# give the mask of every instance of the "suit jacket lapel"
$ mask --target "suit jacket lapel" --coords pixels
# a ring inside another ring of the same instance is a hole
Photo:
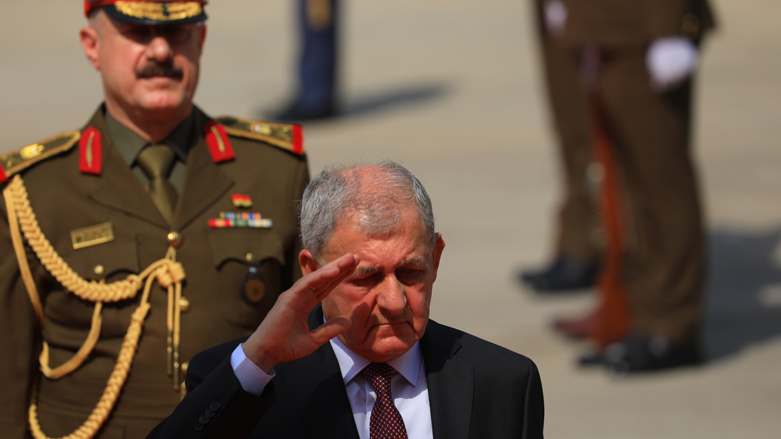
[[[100,176],[96,177],[93,191],[87,194],[89,198],[107,207],[124,212],[129,215],[157,225],[165,229],[169,227],[142,186],[138,179],[124,161],[109,135],[104,122],[102,106],[94,114],[88,125],[101,132],[103,163],[103,169]],[[96,176],[84,176],[91,178]]]
[[[222,197],[234,183],[233,179],[228,176],[220,169],[220,165],[212,161],[203,133],[203,126],[210,119],[195,107],[194,135],[197,139],[189,152],[184,184],[178,207],[175,214],[174,223],[174,229],[181,230]]]
[[[460,348],[459,340],[443,336],[436,322],[429,321],[426,332],[421,341],[421,346],[426,372],[434,439],[465,439],[469,437],[470,422],[472,414],[472,402],[474,385],[473,376],[473,370],[471,365],[458,359],[456,354]]]
[[[334,439],[359,439],[358,433],[338,362],[330,344],[326,343],[311,355],[285,365],[284,373],[278,374],[283,381],[291,399],[296,406],[303,422],[312,438]],[[309,316],[310,330],[318,327],[322,322],[322,309],[318,306]]]

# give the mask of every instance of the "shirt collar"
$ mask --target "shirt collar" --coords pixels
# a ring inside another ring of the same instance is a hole
[[[150,143],[133,131],[120,123],[107,111],[105,113],[105,119],[107,130],[119,152],[128,166],[133,166],[138,155],[143,148]],[[177,126],[166,138],[163,143],[167,144],[172,147],[176,154],[178,159],[186,163],[189,151],[192,145],[193,115],[191,112],[190,116]]]
[[[356,376],[371,362],[347,348],[338,337],[334,337],[330,342],[339,363],[340,368],[345,384],[349,383]],[[386,363],[390,365],[414,387],[417,386],[418,375],[422,357],[419,345],[417,341],[410,350],[400,357]]]

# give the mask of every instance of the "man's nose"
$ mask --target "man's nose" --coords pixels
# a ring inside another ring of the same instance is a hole
[[[377,302],[380,308],[389,314],[395,316],[402,314],[407,307],[406,293],[403,285],[393,276],[387,276],[385,280],[380,286],[381,290],[377,298]]]
[[[165,37],[161,35],[155,35],[147,46],[147,57],[160,63],[167,61],[173,56],[173,52],[171,46]]]

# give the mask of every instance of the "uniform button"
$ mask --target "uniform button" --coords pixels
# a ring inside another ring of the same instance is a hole
[[[94,267],[94,273],[99,276],[103,274],[104,272],[105,271],[103,266],[99,264]]]
[[[190,309],[190,303],[188,299],[184,297],[181,297],[179,301],[180,309],[182,313],[187,313]]]
[[[213,411],[217,411],[221,406],[221,403],[218,401],[213,401],[210,405],[209,410]]]
[[[254,259],[254,255],[251,253],[247,253],[245,257],[247,262],[252,262]]]
[[[181,235],[177,232],[175,231],[171,231],[173,232],[168,233],[167,238],[168,241],[170,246],[174,247],[178,247],[181,243],[182,239]]]

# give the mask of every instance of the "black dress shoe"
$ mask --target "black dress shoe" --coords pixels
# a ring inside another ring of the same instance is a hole
[[[701,364],[703,360],[698,345],[696,341],[674,344],[663,338],[657,337],[649,337],[634,333],[622,340],[607,346],[601,354],[605,365],[612,375],[619,376],[641,372],[655,371],[668,369],[683,366]]]
[[[316,106],[304,105],[301,100],[296,100],[281,109],[268,115],[268,118],[274,121],[285,122],[302,122],[327,119],[335,117],[338,113],[336,109],[336,105],[332,103],[320,106]]]
[[[587,288],[593,286],[599,272],[598,268],[596,264],[585,264],[566,257],[558,257],[547,267],[538,271],[526,271],[519,274],[519,279],[537,292],[557,292],[570,290]]]
[[[583,355],[578,358],[578,365],[582,367],[599,366],[605,365],[605,357],[603,351],[595,351]]]

